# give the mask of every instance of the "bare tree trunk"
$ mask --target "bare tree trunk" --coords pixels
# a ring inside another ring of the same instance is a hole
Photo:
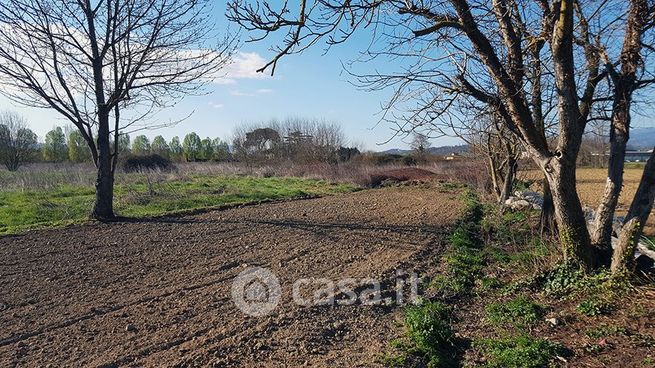
[[[96,198],[92,214],[92,217],[99,220],[108,220],[114,218],[113,207],[113,187],[114,177],[112,167],[112,163],[109,134],[109,115],[107,111],[99,111],[98,151],[96,189]]]
[[[543,181],[543,201],[541,214],[540,219],[540,231],[542,236],[547,235],[554,235],[556,228],[555,213],[552,195],[550,185],[546,177]]]
[[[507,159],[507,170],[505,174],[503,186],[500,197],[500,203],[504,203],[508,199],[511,194],[514,185],[515,175],[517,170],[517,166],[516,159],[510,155]]]
[[[617,72],[605,56],[608,72],[614,83],[614,98],[612,110],[612,120],[610,136],[610,153],[607,182],[603,198],[598,208],[592,235],[593,243],[606,250],[611,249],[611,242],[613,218],[621,191],[623,183],[623,173],[626,149],[629,136],[631,119],[630,112],[633,92],[636,88],[637,79],[636,75],[640,65],[643,61],[641,55],[642,37],[648,18],[649,8],[646,0],[630,0],[630,7],[621,54],[621,71]]]
[[[610,137],[611,147],[608,168],[608,174],[604,194],[600,204],[596,212],[596,216],[593,230],[591,235],[593,244],[603,249],[610,249],[614,215],[623,184],[623,173],[624,169],[625,153],[629,136],[629,127],[630,123],[629,112],[629,102],[623,100],[620,107],[615,107]]]
[[[641,233],[639,232],[640,225],[637,218],[633,218],[624,224],[617,244],[612,254],[611,263],[610,267],[612,274],[616,274],[633,271],[635,266],[634,257],[636,243],[633,242],[634,239],[638,240],[640,236],[634,236]]]
[[[555,159],[553,159],[559,163],[551,165],[556,165],[555,170],[548,173],[548,179],[550,184],[556,221],[558,226],[559,241],[566,259],[574,262],[579,263],[587,268],[592,268],[595,263],[588,230],[581,203],[578,196],[576,188],[575,163],[563,163]]]
[[[642,234],[644,226],[653,208],[653,204],[655,200],[655,148],[654,148],[646,165],[637,191],[633,200],[620,235],[619,240],[612,257],[611,270],[615,274],[629,271],[632,266],[633,256],[636,246]]]
[[[488,163],[489,173],[491,177],[492,181],[492,189],[497,199],[500,204],[504,203],[501,197],[501,191],[499,183],[498,175],[496,167],[497,167],[493,154],[488,154]]]

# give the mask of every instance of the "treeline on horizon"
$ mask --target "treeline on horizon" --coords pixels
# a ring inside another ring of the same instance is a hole
[[[114,152],[118,151],[119,161],[133,157],[160,156],[173,162],[222,162],[235,161],[249,163],[271,163],[284,161],[303,162],[321,162],[332,163],[345,162],[360,154],[360,150],[355,147],[349,147],[339,124],[315,120],[291,118],[281,121],[274,120],[264,123],[248,124],[236,128],[233,137],[230,141],[219,138],[202,138],[195,132],[191,132],[182,137],[176,136],[168,140],[161,135],[155,136],[152,140],[143,134],[132,136],[128,134],[120,134],[117,142],[110,142]],[[93,163],[92,155],[87,143],[78,129],[56,126],[46,134],[43,143],[39,143],[37,135],[29,129],[23,118],[17,126],[0,124],[0,154],[5,158],[12,156],[20,156],[20,162],[5,166],[10,170],[16,170],[22,164],[33,162],[61,163],[65,162],[80,163]]]

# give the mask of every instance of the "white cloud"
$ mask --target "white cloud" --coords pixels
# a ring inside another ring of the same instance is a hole
[[[271,89],[258,89],[253,92],[247,92],[240,90],[230,90],[230,95],[240,97],[252,97],[263,94],[269,94],[275,92]]]
[[[224,104],[221,103],[209,102],[208,105],[213,108],[218,109],[220,109],[224,107]]]
[[[257,70],[266,64],[266,60],[257,53],[255,52],[238,52],[233,58],[230,64],[225,67],[221,72],[223,76],[216,79],[214,83],[226,85],[235,84],[238,79],[266,79],[271,78],[268,74],[256,72]]]
[[[250,97],[254,96],[254,94],[237,90],[232,90],[228,93],[233,96],[244,97]]]

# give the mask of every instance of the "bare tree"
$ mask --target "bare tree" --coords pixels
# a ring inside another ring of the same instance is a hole
[[[413,132],[412,139],[410,143],[410,147],[412,148],[413,154],[417,160],[421,161],[425,161],[430,145],[429,137],[427,135],[417,132]]]
[[[35,133],[28,128],[27,122],[24,118],[17,114],[12,112],[4,112],[0,114],[0,162],[10,171],[16,171],[21,166],[32,159],[36,151],[37,137]]]
[[[514,135],[511,134],[504,126],[500,117],[492,111],[488,111],[483,116],[477,116],[472,125],[467,128],[464,137],[473,151],[486,158],[487,164],[487,170],[491,179],[492,187],[492,191],[500,204],[504,204],[511,194],[515,184],[519,158],[521,153],[520,144]]]
[[[287,118],[281,121],[274,120],[264,123],[240,125],[234,132],[233,144],[235,156],[238,160],[250,163],[257,161],[276,161],[291,160],[295,162],[336,162],[339,148],[345,144],[344,134],[338,124],[314,119],[292,118]]]
[[[226,64],[232,49],[232,42],[226,39],[217,46],[212,45],[216,40],[207,16],[209,2],[205,0],[104,0],[100,1],[82,0],[69,1],[49,0],[5,0],[0,3],[0,71],[1,91],[12,100],[27,106],[54,109],[74,124],[88,145],[97,168],[96,195],[92,216],[98,219],[109,219],[113,217],[113,181],[119,149],[119,135],[134,124],[141,124],[151,128],[157,125],[147,118],[158,110],[171,105],[186,94],[195,92],[214,77],[219,69]]]
[[[384,47],[382,52],[367,52],[372,57],[383,55],[407,62],[399,74],[372,74],[359,79],[375,88],[395,87],[396,91],[388,105],[388,110],[395,106],[410,113],[403,119],[412,127],[423,127],[443,119],[453,119],[450,108],[461,96],[472,97],[481,103],[495,108],[504,127],[518,139],[526,152],[542,171],[551,194],[561,247],[567,259],[590,268],[598,263],[576,189],[576,163],[587,123],[594,118],[594,105],[608,98],[599,95],[599,85],[612,70],[600,67],[603,50],[613,50],[617,40],[623,40],[625,35],[621,26],[631,23],[624,17],[625,1],[573,0],[535,1],[497,0],[490,2],[466,0],[403,1],[399,0],[377,1],[368,0],[348,1],[302,0],[297,8],[290,8],[287,2],[277,6],[265,1],[232,0],[229,4],[229,18],[248,30],[261,33],[254,38],[261,39],[276,31],[286,32],[286,37],[273,58],[263,69],[275,70],[275,66],[283,56],[299,52],[326,37],[329,46],[344,42],[359,28],[371,26]],[[642,0],[632,0],[630,6],[640,8],[652,23],[653,5],[641,6]],[[546,112],[545,93],[551,93],[556,104]],[[546,137],[549,115],[557,128],[551,137]]]
[[[644,227],[653,208],[655,199],[655,147],[654,147],[644,169],[643,175],[623,225],[616,247],[613,252],[611,263],[611,271],[614,273],[622,273],[627,271],[631,271],[634,266],[634,256],[636,246],[640,240]]]
[[[644,72],[643,64],[645,60],[642,50],[644,49],[644,34],[655,25],[654,13],[655,3],[648,4],[648,0],[632,0],[624,28],[624,37],[622,47],[616,61],[610,60],[609,54],[612,50],[601,50],[613,90],[610,136],[610,153],[608,167],[608,176],[603,198],[598,208],[592,235],[592,242],[610,252],[613,219],[623,183],[623,172],[626,152],[630,130],[633,93],[642,86],[654,82],[639,74]],[[640,198],[634,198],[638,202]]]

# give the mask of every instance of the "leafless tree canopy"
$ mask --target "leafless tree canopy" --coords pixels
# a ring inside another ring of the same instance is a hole
[[[54,108],[77,126],[90,144],[93,155],[97,158],[97,148],[94,143],[98,124],[98,111],[133,108],[113,129],[124,130],[134,123],[143,124],[146,117],[156,110],[173,104],[183,95],[195,91],[216,74],[227,61],[231,45],[226,41],[218,47],[208,19],[207,1],[185,0],[179,1],[145,0],[62,1],[56,0],[3,0],[0,4],[0,80],[3,94],[21,104],[42,108]]]
[[[286,34],[274,57],[262,70],[269,68],[273,72],[278,61],[286,55],[299,52],[323,39],[330,45],[344,42],[360,28],[370,28],[374,41],[364,53],[363,59],[382,58],[398,61],[397,71],[389,71],[385,64],[381,71],[357,76],[362,86],[373,89],[392,88],[395,92],[387,106],[385,118],[398,123],[400,133],[420,129],[448,134],[470,118],[465,107],[490,108],[499,116],[504,128],[513,135],[542,170],[551,193],[564,252],[569,257],[590,266],[595,261],[589,232],[575,188],[576,163],[585,130],[590,121],[611,121],[615,155],[608,176],[613,185],[606,190],[607,213],[614,213],[613,203],[621,187],[623,141],[627,140],[630,124],[630,110],[635,97],[655,81],[655,64],[652,59],[654,41],[655,3],[651,0],[493,0],[418,0],[348,1],[308,0],[274,5],[266,1],[233,0],[229,5],[229,18],[251,31],[255,40],[264,38],[274,31]],[[608,229],[604,218],[599,228]]]
[[[346,145],[344,135],[339,125],[325,121],[296,118],[289,118],[281,121],[274,120],[264,124],[248,124],[240,126],[235,132],[233,141],[234,153],[237,159],[246,162],[278,161],[293,160],[293,162],[330,162],[336,159],[339,148]]]
[[[156,110],[172,105],[183,95],[195,92],[204,84],[211,80],[227,62],[233,46],[230,40],[218,41],[209,19],[209,0],[2,0],[0,4],[0,73],[1,91],[12,100],[28,106],[54,109],[71,121],[78,129],[89,147],[98,171],[94,217],[101,218],[113,218],[113,177],[119,150],[119,133],[136,123],[152,125],[146,119]]]

